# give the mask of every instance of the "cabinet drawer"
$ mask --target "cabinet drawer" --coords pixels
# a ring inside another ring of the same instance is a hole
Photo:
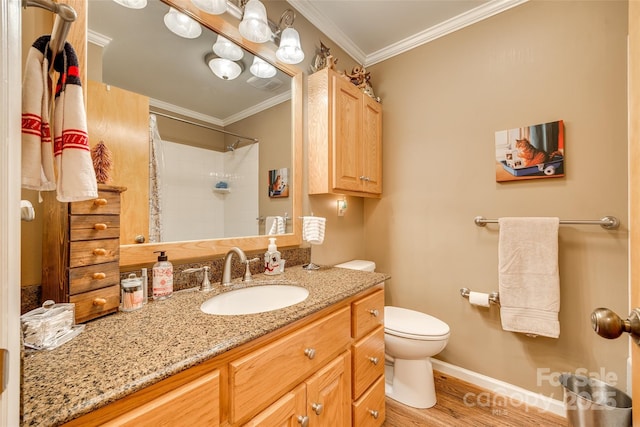
[[[83,267],[71,268],[69,271],[69,294],[72,295],[119,284],[119,262],[112,262],[110,263],[91,265]]]
[[[105,239],[103,240],[98,240],[71,242],[70,247],[69,267],[71,268],[117,261],[119,256],[119,239]]]
[[[111,312],[117,311],[120,300],[120,285],[114,285],[109,287],[70,296],[68,301],[75,304],[75,310],[76,322],[84,322]]]
[[[353,413],[353,427],[378,427],[383,424],[386,416],[385,407],[385,386],[384,377],[380,377],[368,391],[358,400],[354,402],[352,407]]]
[[[350,341],[349,331],[350,313],[349,307],[345,307],[262,348],[229,364],[230,392],[230,417],[233,424],[256,409],[261,408],[281,395],[329,360],[328,359],[347,347]]]
[[[219,391],[219,371],[214,371],[175,389],[136,408],[102,425],[112,427],[149,427],[187,425],[197,427],[215,427],[220,425]]]
[[[120,214],[120,192],[100,191],[99,190],[97,199],[70,203],[70,214],[111,214],[115,215]]]
[[[361,337],[377,327],[384,324],[384,290],[381,289],[370,295],[352,303],[352,336],[357,339]]]
[[[378,328],[355,344],[352,349],[353,365],[353,398],[356,399],[380,376],[384,374],[385,351],[384,344],[384,328],[380,325]]]
[[[70,241],[88,240],[114,238],[119,238],[120,228],[120,215],[70,215]]]

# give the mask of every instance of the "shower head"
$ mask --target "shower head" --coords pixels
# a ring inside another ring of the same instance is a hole
[[[233,153],[240,143],[240,139],[239,138],[236,142],[231,145],[229,145],[225,148],[227,148],[227,151],[232,151]]]

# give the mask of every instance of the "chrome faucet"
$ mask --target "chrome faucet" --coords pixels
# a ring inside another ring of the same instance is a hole
[[[183,270],[183,273],[192,273],[202,271],[204,271],[203,281],[202,282],[200,290],[204,292],[207,292],[213,289],[209,279],[209,275],[210,267],[208,266],[202,266],[204,267],[196,268],[191,268]]]
[[[221,282],[222,286],[231,284],[231,261],[233,253],[237,254],[241,262],[247,264],[247,259],[245,253],[241,249],[237,247],[232,247],[225,256],[222,271],[222,275]],[[246,270],[243,276],[243,281],[245,280],[246,276]]]

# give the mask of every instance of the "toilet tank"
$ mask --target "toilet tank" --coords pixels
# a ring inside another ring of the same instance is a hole
[[[370,272],[374,272],[376,266],[375,262],[366,260],[352,260],[347,262],[336,265],[334,266],[337,267]]]

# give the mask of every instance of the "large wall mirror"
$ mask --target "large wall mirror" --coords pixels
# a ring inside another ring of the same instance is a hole
[[[275,43],[256,44],[243,40],[237,30],[238,20],[228,13],[221,15],[210,15],[197,9],[189,0],[168,1],[148,0],[147,7],[138,10],[125,8],[113,1],[88,2],[88,21],[89,39],[103,40],[100,55],[100,83],[148,97],[150,114],[151,158],[156,158],[156,186],[150,185],[149,198],[127,194],[129,201],[136,199],[135,204],[122,211],[121,224],[133,224],[133,212],[148,211],[148,199],[159,193],[160,222],[156,216],[133,233],[142,237],[145,243],[134,243],[131,236],[121,237],[121,268],[135,267],[153,263],[157,256],[153,251],[166,250],[173,261],[201,260],[225,253],[233,245],[248,251],[266,248],[268,238],[276,232],[280,247],[300,244],[302,115],[302,72],[296,67],[275,62]],[[235,61],[242,73],[234,79],[216,76],[209,66],[209,59],[216,56],[212,48],[221,35],[241,49],[242,58]],[[164,25],[164,17],[172,6],[199,21],[202,31],[199,36],[189,39],[175,35]],[[276,66],[273,75],[259,77],[250,72],[256,57]],[[128,173],[128,178],[112,184],[129,188],[135,179],[149,180],[144,164],[128,165],[146,173]],[[96,55],[89,50],[89,69]]]

